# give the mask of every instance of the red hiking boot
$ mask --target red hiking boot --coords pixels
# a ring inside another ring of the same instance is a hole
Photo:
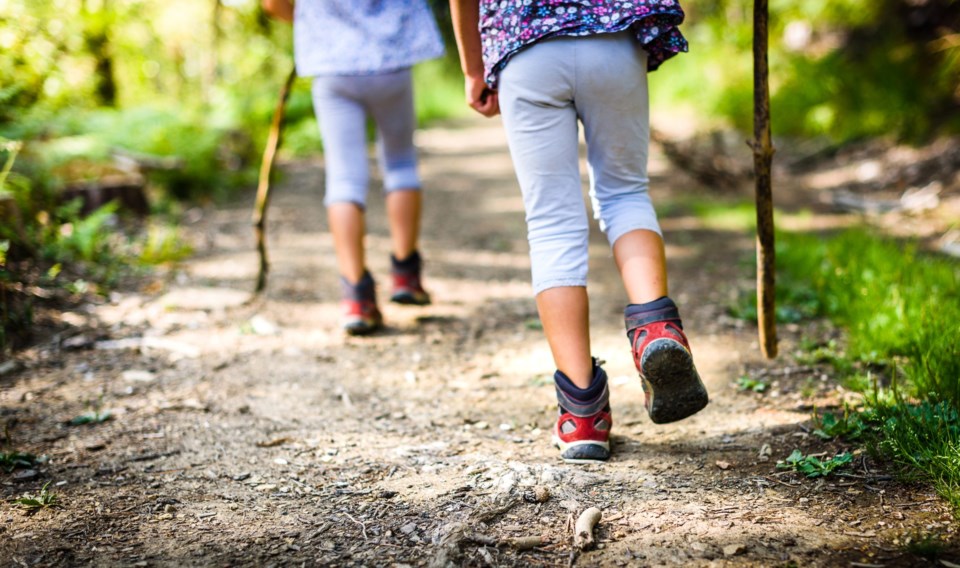
[[[644,321],[652,318],[627,318],[627,329],[631,342],[634,361],[639,372],[645,394],[645,406],[652,421],[657,424],[669,423],[684,419],[698,412],[708,404],[708,394],[695,367],[687,338],[683,332],[678,313],[674,305],[671,313],[655,321]]]
[[[383,327],[383,319],[376,302],[375,283],[367,271],[357,284],[352,284],[345,279],[341,277],[341,283],[342,297],[341,301],[342,317],[342,327],[348,335],[366,335],[374,332]]]
[[[422,262],[419,252],[415,251],[406,259],[400,262],[391,254],[391,270],[393,285],[391,301],[398,304],[423,306],[431,303],[430,295],[423,289],[421,280]]]
[[[562,460],[572,463],[587,463],[607,460],[610,456],[610,434],[612,427],[612,420],[607,383],[607,376],[601,367],[595,366],[594,377],[589,391],[598,391],[590,401],[583,401],[568,393],[573,382],[558,370],[555,376],[556,390],[559,408],[559,416],[553,432],[553,442],[560,450]]]

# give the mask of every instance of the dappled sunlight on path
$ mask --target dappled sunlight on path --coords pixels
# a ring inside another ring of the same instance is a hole
[[[60,489],[70,514],[35,519],[34,533],[82,534],[72,517],[103,523],[87,537],[101,545],[96,554],[78,545],[73,558],[100,564],[189,565],[413,565],[444,557],[459,565],[566,566],[570,560],[568,517],[592,505],[602,509],[598,549],[579,555],[576,565],[838,566],[884,559],[903,566],[896,535],[943,520],[946,509],[919,489],[891,483],[866,456],[857,456],[856,475],[813,482],[777,471],[774,464],[798,447],[812,453],[837,450],[807,434],[810,409],[791,376],[789,355],[779,362],[761,361],[754,326],[730,319],[725,307],[752,276],[744,260],[752,256],[752,234],[707,225],[682,211],[664,218],[673,295],[679,301],[696,359],[713,401],[702,413],[674,425],[650,424],[622,326],[624,295],[606,240],[595,228],[591,238],[591,319],[595,355],[607,361],[614,416],[614,456],[609,463],[583,466],[562,463],[548,441],[555,416],[552,365],[531,294],[522,205],[499,124],[473,122],[419,132],[426,192],[423,243],[425,282],[436,303],[424,309],[385,305],[386,331],[367,339],[347,338],[337,329],[339,287],[321,199],[322,161],[286,163],[271,206],[268,238],[271,266],[267,293],[249,303],[257,262],[249,223],[250,197],[213,211],[191,228],[199,249],[160,294],[121,294],[94,310],[116,343],[64,354],[64,363],[18,382],[4,393],[11,401],[46,388],[67,417],[86,393],[98,392],[117,415],[108,423],[52,438],[50,453],[61,477],[74,479]],[[374,188],[370,198],[368,257],[373,276],[386,283],[390,248],[382,200]],[[653,151],[654,198],[681,199],[690,182]],[[459,533],[463,525],[490,538],[543,535],[545,545],[530,551],[484,545]],[[784,381],[764,396],[739,391],[734,384],[747,368],[767,370]],[[783,351],[789,354],[798,330],[785,329]],[[30,538],[21,535],[15,550],[30,557]],[[124,543],[109,541],[110,530],[126,535]],[[81,385],[66,380],[90,373]],[[827,389],[812,379],[811,392]]]

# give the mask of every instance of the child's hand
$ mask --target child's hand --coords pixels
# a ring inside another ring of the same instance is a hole
[[[500,113],[498,97],[497,93],[487,87],[482,76],[467,76],[465,79],[465,86],[466,100],[468,105],[479,113],[487,117],[493,117]]]

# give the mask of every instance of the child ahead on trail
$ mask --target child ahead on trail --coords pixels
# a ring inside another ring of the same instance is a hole
[[[324,145],[326,172],[325,202],[341,280],[345,332],[355,335],[369,334],[382,326],[383,320],[376,303],[375,282],[366,267],[363,240],[365,232],[364,214],[369,177],[366,131],[367,118],[372,118],[377,127],[379,160],[383,176],[392,245],[391,266],[393,285],[391,301],[402,304],[427,305],[431,300],[421,283],[421,259],[418,249],[421,208],[421,187],[413,138],[415,123],[410,66],[418,62],[443,55],[443,44],[432,13],[423,0],[297,0],[263,0],[264,9],[276,18],[293,23],[295,59],[298,75],[313,77],[312,90],[314,107]]]
[[[556,364],[555,381],[560,413],[553,435],[565,461],[607,460],[612,423],[607,376],[590,349],[587,290],[588,220],[582,197],[578,160],[578,120],[583,124],[590,175],[590,195],[595,216],[608,239],[630,301],[624,312],[627,335],[646,396],[646,406],[653,423],[675,422],[700,411],[709,398],[696,370],[676,305],[668,296],[664,244],[648,191],[647,161],[649,134],[647,72],[687,47],[677,28],[684,16],[676,0],[450,0],[469,106],[488,117],[501,112],[526,211],[534,293],[542,324]]]

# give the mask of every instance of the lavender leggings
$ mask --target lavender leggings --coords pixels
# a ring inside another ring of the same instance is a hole
[[[629,231],[644,229],[661,233],[648,192],[647,166],[649,133],[647,78],[647,55],[628,32],[581,37],[562,37],[539,42],[515,55],[501,72],[499,94],[500,106],[514,164],[525,204],[534,293],[558,286],[585,286],[587,279],[589,222],[582,194],[578,150],[578,119],[583,124],[589,168],[590,196],[594,212],[611,245]]]
[[[326,183],[325,204],[349,202],[365,207],[369,181],[369,167],[367,145],[367,119],[372,117],[377,127],[379,164],[383,174],[385,191],[420,189],[421,184],[417,169],[417,155],[413,143],[413,135],[416,123],[414,114],[412,85],[410,68],[373,75],[352,76],[332,75],[315,77],[312,86],[313,100],[323,142],[326,167]]]

